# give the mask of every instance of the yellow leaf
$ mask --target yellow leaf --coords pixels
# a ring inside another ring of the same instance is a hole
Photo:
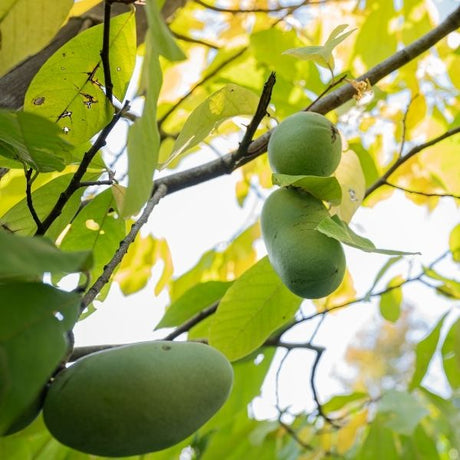
[[[338,431],[337,446],[337,450],[339,454],[343,454],[349,450],[353,445],[360,430],[363,429],[366,425],[368,417],[368,409],[364,409],[353,416],[350,422],[346,426],[342,428]]]
[[[69,14],[69,17],[76,17],[80,16],[84,14],[89,10],[98,4],[103,0],[77,0],[74,4]]]
[[[351,149],[343,152],[341,161],[334,175],[337,179],[342,189],[342,201],[340,205],[331,208],[331,215],[337,214],[344,222],[349,223],[353,215],[360,206],[364,198],[365,190],[365,178],[358,156]]]
[[[172,259],[168,244],[165,239],[156,240],[155,252],[156,258],[162,260],[163,264],[163,269],[162,274],[155,287],[154,293],[157,297],[164,288],[168,285],[169,281],[172,277],[174,270]]]
[[[353,281],[350,272],[346,270],[344,278],[338,288],[332,294],[327,297],[321,299],[313,300],[316,306],[318,311],[322,311],[332,309],[337,306],[342,305],[356,297],[356,292],[354,288]]]

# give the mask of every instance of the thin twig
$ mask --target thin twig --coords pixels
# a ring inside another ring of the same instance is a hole
[[[448,197],[456,199],[460,199],[460,195],[445,193],[440,193],[428,192],[418,191],[399,186],[395,184],[385,181],[384,184],[393,188],[403,191],[407,193],[419,195],[427,197]]]
[[[173,340],[178,337],[182,334],[189,331],[192,327],[196,325],[216,312],[219,302],[215,302],[215,303],[196,314],[191,318],[166,336],[163,340]]]
[[[84,187],[94,186],[107,185],[112,185],[117,181],[113,180],[110,180],[109,178],[109,180],[89,181],[83,181],[78,183],[79,188]]]
[[[411,97],[411,98],[406,108],[402,121],[402,135],[399,153],[397,158],[401,158],[403,153],[406,141],[407,121],[408,114],[410,109],[413,102],[419,95],[417,93],[415,96]]]
[[[34,221],[37,226],[37,230],[41,229],[43,225],[35,209],[33,204],[32,193],[32,189],[31,191],[32,184],[38,175],[38,171],[32,176],[33,171],[31,167],[25,171],[26,183],[26,197],[27,205]]]
[[[85,153],[79,166],[66,189],[61,193],[56,203],[42,223],[41,228],[36,231],[35,235],[43,235],[62,212],[64,207],[72,195],[79,187],[82,178],[86,172],[92,160],[101,147],[105,146],[106,139],[125,111],[129,110],[129,103],[128,100],[118,112],[116,112],[108,125],[101,131],[96,140],[89,150]]]
[[[242,55],[248,48],[243,48],[220,64],[211,72],[204,77],[198,82],[178,101],[169,108],[158,120],[158,126],[160,130],[162,125],[169,116],[189,97],[190,97],[193,92],[207,81],[217,74],[219,71]]]
[[[113,83],[111,77],[111,73],[109,56],[110,42],[110,29],[111,13],[112,1],[104,1],[104,16],[103,41],[102,48],[100,53],[101,59],[103,65],[105,88],[105,93],[108,100],[112,103],[113,95]]]
[[[424,143],[418,145],[414,147],[405,155],[397,159],[377,181],[373,184],[366,190],[365,197],[369,196],[372,193],[380,187],[386,184],[388,179],[399,167],[421,151],[440,142],[441,141],[458,133],[460,133],[460,125],[447,131],[441,135],[434,138]]]
[[[162,185],[157,188],[155,192],[148,201],[141,215],[137,221],[133,223],[129,232],[124,239],[120,242],[119,246],[111,260],[104,268],[103,272],[95,282],[89,289],[84,296],[81,305],[82,311],[92,302],[101,290],[109,281],[111,276],[122,260],[130,245],[135,239],[141,228],[147,221],[154,208],[162,198],[166,195],[167,191],[166,186]]]
[[[304,109],[304,111],[310,111],[313,106],[322,98],[332,89],[340,84],[345,80],[347,79],[347,75],[346,74],[336,80],[334,80],[317,96],[315,100]]]
[[[276,82],[276,77],[274,72],[271,72],[265,84],[255,113],[251,121],[247,127],[246,131],[235,155],[234,159],[237,165],[239,160],[247,156],[249,145],[251,144],[254,135],[260,123],[267,114],[267,109],[270,102],[273,88]]]

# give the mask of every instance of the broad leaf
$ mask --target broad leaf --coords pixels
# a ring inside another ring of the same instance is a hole
[[[453,229],[450,234],[449,239],[449,247],[452,254],[453,260],[457,261],[455,262],[460,262],[460,223],[453,228]]]
[[[73,4],[73,0],[60,0],[51,7],[48,0],[2,0],[0,7],[0,35],[1,39],[0,54],[0,77],[21,61],[39,51],[49,43],[64,22]]]
[[[415,396],[409,393],[395,390],[390,390],[383,395],[379,403],[378,410],[384,421],[384,425],[395,432],[407,435],[411,435],[418,424],[429,412]]]
[[[247,89],[234,84],[228,84],[208,97],[205,101],[195,108],[185,123],[174,145],[173,150],[166,164],[187,150],[197,145],[202,141],[218,126],[227,119],[239,115],[252,115],[256,110],[259,100],[258,96],[253,92]]]
[[[340,185],[341,189],[341,201],[339,206],[332,207],[330,213],[339,215],[340,219],[348,223],[350,222],[354,214],[360,206],[364,198],[366,186],[364,174],[358,156],[351,150],[346,150],[342,155],[340,163],[334,174]]]
[[[322,219],[316,228],[320,232],[343,243],[364,251],[391,255],[401,255],[420,254],[395,250],[383,249],[379,249],[368,239],[360,236],[351,230],[349,226],[336,215],[335,216]]]
[[[347,405],[352,402],[361,401],[364,399],[369,397],[367,393],[361,392],[355,392],[341,395],[336,395],[332,397],[322,406],[323,410],[326,414],[343,409]]]
[[[31,403],[37,397],[59,363],[63,359],[68,347],[66,332],[72,328],[78,317],[80,299],[80,295],[60,291],[50,286],[39,283],[11,283],[0,285],[0,296],[2,300],[0,308],[0,434],[6,431],[9,426]]]
[[[380,312],[383,318],[391,322],[395,322],[399,319],[401,311],[401,304],[403,299],[402,290],[400,286],[405,280],[400,276],[395,276],[387,285],[387,291],[383,293],[380,297]]]
[[[415,367],[409,387],[410,392],[411,391],[420,385],[426,373],[433,356],[436,351],[439,340],[441,329],[448,313],[446,313],[441,318],[436,325],[427,336],[418,343],[415,349]]]
[[[55,178],[33,191],[32,196],[33,205],[36,212],[42,222],[49,215],[61,193],[68,185],[73,175],[71,174],[65,174]],[[13,232],[23,235],[30,235],[34,234],[37,228],[29,209],[26,198],[25,197],[11,208],[0,218],[0,222],[9,228]],[[65,206],[62,212],[57,218],[46,234],[49,237],[53,240],[59,235],[75,214],[80,204],[80,199],[83,193],[83,188],[79,188],[72,196]],[[84,180],[95,180],[100,174],[89,174],[84,177]]]
[[[460,282],[442,275],[437,272],[432,268],[424,267],[424,274],[433,279],[442,282],[442,284],[436,287],[437,292],[447,297],[456,299],[460,299]]]
[[[460,388],[460,319],[458,319],[451,327],[446,336],[442,348],[443,367],[448,381],[453,390]]]
[[[71,142],[80,143],[88,140],[109,122],[114,111],[103,92],[104,76],[100,55],[103,24],[92,27],[77,35],[53,54],[34,77],[25,95],[24,110],[38,114],[56,123],[60,130]],[[110,50],[109,54],[114,97],[123,100],[135,63],[136,45],[134,12],[130,12],[112,18],[110,26]]]
[[[191,288],[169,306],[160,322],[155,329],[178,326],[196,314],[212,305],[221,299],[233,282],[215,281],[208,281],[196,285]]]
[[[242,358],[260,347],[271,334],[292,318],[302,302],[301,298],[291,293],[274,271],[267,257],[264,257],[236,280],[223,297],[220,303],[211,325],[209,341],[211,345],[219,349],[232,361]]]
[[[339,183],[335,177],[327,177],[296,175],[290,175],[275,173],[272,176],[273,184],[278,185],[283,187],[288,186],[293,186],[306,191],[320,200],[327,201],[333,204],[340,204],[342,197],[342,191]]]
[[[348,25],[344,24],[338,26],[332,31],[324,45],[320,46],[310,46],[291,49],[284,52],[284,54],[288,54],[303,60],[311,60],[322,67],[332,70],[334,69],[335,65],[332,53],[335,47],[348,37],[348,36],[357,29],[354,29],[344,32]]]
[[[158,97],[162,83],[162,75],[158,53],[155,47],[157,44],[147,35],[146,42],[146,52],[142,69],[142,76],[141,89],[145,94],[144,106],[142,114],[130,128],[128,135],[128,185],[119,204],[120,215],[125,218],[137,214],[149,198],[153,187],[153,174],[158,162],[160,139],[157,123],[157,105]],[[149,2],[147,7],[153,3]]]
[[[110,189],[108,189],[95,197],[82,209],[70,225],[60,245],[61,249],[69,251],[82,250],[88,250],[92,251],[94,259],[94,266],[91,273],[95,277],[99,276],[103,269],[104,265],[110,261],[119,245],[120,241],[124,238],[126,233],[124,221],[116,216],[113,211],[114,199]]]
[[[56,248],[52,242],[45,238],[41,237],[24,237],[0,231],[0,252],[2,256],[2,262],[0,265],[0,281],[19,279],[24,279],[42,276],[45,272],[54,273],[60,272],[69,273],[87,270],[91,267],[92,261],[92,257],[90,252],[78,252],[66,253]]]
[[[370,425],[368,433],[356,458],[358,460],[395,460],[399,458],[395,442],[395,437],[392,430],[386,427],[382,422],[381,417],[376,417]]]
[[[11,112],[0,109],[0,166],[23,169],[26,165],[40,172],[46,172],[63,169],[66,163],[65,152],[71,150],[72,146],[60,137],[60,131],[56,124],[40,116],[23,112]],[[4,157],[9,160],[7,165],[4,161]]]

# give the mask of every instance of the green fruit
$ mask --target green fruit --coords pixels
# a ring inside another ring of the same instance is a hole
[[[294,293],[302,297],[312,299],[327,296],[339,286],[344,276],[346,264],[344,252],[340,242],[323,234],[315,229],[317,225],[329,213],[323,203],[307,193],[299,190],[282,188],[272,193],[265,202],[262,210],[261,219],[262,233],[271,264],[286,286]]]
[[[20,414],[9,427],[6,431],[3,436],[8,436],[20,431],[24,429],[34,421],[39,414],[41,410],[43,403],[44,396],[45,392],[41,391],[40,395],[34,399],[30,405]]]
[[[334,172],[340,162],[342,145],[340,135],[336,127],[325,116],[312,112],[300,112],[288,117],[275,128],[269,140],[268,147],[268,155],[270,166],[275,173],[294,175],[305,175],[328,176]]]
[[[229,395],[233,379],[232,367],[225,357],[218,351],[202,343],[158,341],[124,346],[88,355],[60,373],[49,389],[43,409],[45,423],[53,436],[65,445],[90,454],[104,456],[124,456],[139,455],[167,448],[178,443],[193,433],[217,412]]]

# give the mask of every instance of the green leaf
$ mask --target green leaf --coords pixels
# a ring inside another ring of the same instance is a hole
[[[457,224],[453,229],[450,234],[449,239],[449,247],[452,254],[453,261],[460,262],[460,224]]]
[[[87,204],[72,222],[61,243],[60,248],[68,251],[85,250],[92,251],[94,260],[94,265],[91,273],[93,277],[99,276],[103,269],[104,265],[110,261],[119,245],[120,241],[125,237],[125,224],[123,220],[117,217],[113,211],[114,199],[111,190],[108,189],[95,197]]]
[[[171,304],[166,311],[164,316],[156,327],[156,329],[178,326],[189,319],[196,314],[212,305],[220,300],[232,283],[233,282],[215,281],[208,281],[196,285],[187,291],[178,299]]]
[[[397,451],[393,431],[386,427],[383,423],[380,417],[376,417],[372,423],[371,423],[369,431],[357,456],[357,460],[397,460],[400,458]]]
[[[297,187],[302,189],[321,200],[330,202],[332,205],[340,204],[342,196],[341,186],[335,177],[326,177],[297,175],[290,175],[275,173],[272,176],[272,180],[273,184],[278,185],[282,187],[291,186]]]
[[[253,92],[247,89],[234,84],[228,84],[211,95],[203,102],[199,106],[195,108],[186,121],[174,145],[173,150],[166,164],[187,150],[197,145],[202,141],[218,126],[227,119],[239,115],[250,115],[254,113],[257,107],[259,100],[258,96]]]
[[[454,389],[460,388],[460,317],[451,327],[446,336],[441,350],[444,370],[448,381],[451,387]]]
[[[358,401],[362,401],[364,399],[369,397],[368,393],[360,392],[354,392],[352,393],[332,396],[326,403],[322,405],[323,410],[326,414],[332,412],[340,410],[347,405],[352,402]]]
[[[0,35],[1,39],[0,54],[0,77],[24,59],[36,53],[46,46],[55,35],[64,22],[73,4],[73,0],[61,0],[50,7],[49,0],[2,0],[0,4]]]
[[[394,390],[388,390],[382,397],[379,403],[378,410],[384,421],[384,425],[395,432],[407,435],[411,435],[421,419],[425,417],[429,412],[415,396],[406,392]]]
[[[416,358],[415,359],[415,368],[408,388],[410,392],[420,385],[426,373],[433,356],[436,351],[442,326],[446,317],[449,313],[445,313],[427,336],[418,343],[415,349]]]
[[[2,301],[0,308],[0,434],[6,431],[9,426],[32,402],[38,395],[67,351],[66,332],[72,328],[78,317],[80,298],[77,294],[60,291],[48,285],[37,283],[18,283],[0,284],[0,297]],[[40,359],[36,354],[36,350],[40,350]]]
[[[273,269],[267,257],[264,257],[236,280],[223,297],[220,303],[211,325],[209,341],[211,345],[219,349],[232,361],[242,358],[260,347],[271,334],[292,318],[302,302],[301,298],[291,293],[284,285]]]
[[[155,47],[156,43],[151,41],[149,34],[146,38],[146,53],[142,69],[142,80],[140,90],[146,93],[142,115],[130,128],[128,135],[128,184],[119,209],[120,215],[125,218],[136,214],[150,197],[153,186],[153,174],[158,162],[158,157],[160,142],[160,137],[157,125],[157,103],[162,81],[162,72],[160,67],[159,56]],[[148,6],[154,2],[148,2]]]
[[[40,69],[30,84],[25,96],[24,110],[38,114],[54,122],[69,141],[78,144],[88,140],[110,122],[114,109],[107,99],[102,88],[104,84],[104,74],[100,56],[103,26],[101,24],[90,28],[74,37],[52,55]],[[136,52],[135,19],[133,11],[112,18],[110,26],[110,50],[109,54],[114,96],[121,101],[124,97],[134,68]]]
[[[282,54],[288,54],[303,60],[312,60],[317,64],[328,69],[333,70],[335,66],[332,52],[336,46],[346,39],[349,35],[357,29],[355,29],[345,32],[344,31],[349,25],[343,24],[336,27],[331,33],[323,46],[311,46],[289,49]]]
[[[156,52],[171,61],[176,61],[185,59],[186,57],[177,44],[174,38],[162,17],[156,1],[148,1],[146,4],[146,13],[149,26],[149,32],[152,37],[152,41],[155,45],[157,50]]]
[[[24,237],[0,231],[0,252],[2,255],[2,264],[0,264],[0,281],[19,279],[25,279],[42,275],[47,272],[52,273],[60,272],[69,273],[83,271],[89,269],[92,263],[92,257],[90,252],[78,252],[66,253],[58,249],[52,242],[45,238],[41,237]]]
[[[34,208],[39,218],[43,221],[48,215],[53,208],[58,198],[62,192],[67,186],[74,174],[64,174],[48,182],[37,189],[33,190],[32,197]],[[0,217],[0,222],[5,225],[13,232],[23,235],[31,235],[35,233],[36,229],[36,225],[31,214],[25,197]],[[83,193],[83,188],[79,188],[72,196],[65,206],[61,214],[55,221],[46,234],[53,242],[74,216],[80,204],[80,200]],[[99,175],[99,173],[85,175],[83,180],[95,180]]]
[[[56,124],[40,116],[33,114],[22,112],[12,112],[4,110],[0,110],[0,155],[13,160],[8,166],[22,169],[26,165],[40,172],[47,172],[57,170],[61,171],[64,167],[66,162],[64,155],[65,151],[71,150],[71,145],[60,137],[60,131]],[[2,158],[0,158],[0,164],[2,164]]]
[[[336,215],[335,216],[323,218],[315,229],[326,235],[352,247],[365,251],[390,255],[401,255],[420,254],[395,250],[381,249],[377,249],[373,243],[368,239],[360,236],[351,230],[349,226]]]
[[[407,460],[439,460],[440,458],[436,444],[436,440],[424,430],[422,424],[418,424],[416,428],[412,436],[413,437],[400,437],[401,441],[401,451],[400,458]]]
[[[387,291],[383,293],[380,297],[380,303],[379,305],[381,314],[384,319],[391,322],[395,322],[399,319],[401,311],[401,305],[403,297],[402,290],[400,286],[405,280],[400,276],[395,276],[387,285]]]

